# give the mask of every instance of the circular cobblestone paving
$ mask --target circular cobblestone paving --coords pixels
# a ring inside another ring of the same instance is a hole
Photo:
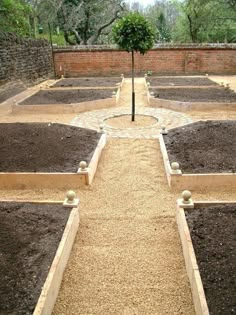
[[[79,127],[91,129],[99,131],[101,125],[108,136],[112,137],[127,138],[158,138],[162,125],[168,129],[180,126],[186,124],[191,123],[192,119],[186,115],[182,113],[166,109],[160,108],[156,108],[144,107],[136,109],[136,115],[148,116],[155,120],[144,126],[137,126],[136,124],[134,128],[130,127],[117,127],[109,125],[109,119],[121,117],[125,115],[130,115],[130,109],[126,107],[116,107],[118,108],[113,108],[87,112],[79,114],[72,120],[71,124]]]

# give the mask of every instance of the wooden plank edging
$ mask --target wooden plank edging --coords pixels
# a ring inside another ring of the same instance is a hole
[[[50,269],[42,290],[35,309],[33,315],[49,315],[52,313],[54,305],[56,301],[60,287],[66,265],[68,261],[75,237],[77,233],[79,225],[79,213],[78,208],[72,208],[70,215],[65,228],[55,256]]]
[[[151,107],[164,108],[174,110],[181,112],[191,111],[196,110],[207,111],[205,110],[224,109],[234,109],[236,106],[236,102],[230,102],[226,103],[222,102],[195,102],[187,101],[189,102],[181,101],[177,101],[165,99],[157,98],[153,97],[150,93],[149,89],[147,87],[147,100]]]
[[[96,100],[77,103],[73,103],[65,105],[66,104],[48,104],[44,105],[44,104],[40,105],[34,104],[36,105],[24,105],[12,104],[11,109],[13,114],[20,113],[52,113],[50,114],[56,113],[54,114],[76,113],[88,111],[101,109],[113,107],[115,106],[118,100],[119,96],[118,92],[116,98],[111,97],[104,99],[98,99]]]
[[[196,315],[210,315],[202,282],[193,246],[191,236],[185,214],[184,209],[180,206],[177,200],[176,220],[180,237],[183,253],[185,261],[186,269],[190,283],[192,294]],[[213,206],[225,204],[232,204],[236,205],[236,201],[220,201],[194,201],[194,209],[198,209],[205,206]]]
[[[169,187],[170,185],[171,187],[171,167],[168,155],[164,141],[163,135],[161,134],[160,133],[159,138],[160,147],[163,159],[166,175]]]
[[[95,175],[97,168],[98,163],[101,156],[102,151],[106,143],[106,135],[102,134],[99,140],[92,157],[89,163],[89,173],[51,173],[35,172],[37,173],[29,172],[0,172],[0,189],[40,189],[49,188],[66,189],[71,188],[80,187],[91,184]],[[63,125],[70,126],[72,125],[66,124],[60,124]]]
[[[169,186],[180,189],[188,189],[190,190],[200,188],[198,187],[204,188],[208,188],[210,187],[214,189],[218,189],[227,188],[232,189],[234,186],[236,189],[236,173],[210,173],[188,174],[176,174],[172,171],[164,139],[161,133],[159,137],[160,146],[167,178]],[[183,127],[188,125],[192,123],[190,123],[187,124],[180,127]]]
[[[88,184],[90,185],[92,182],[94,178],[97,168],[102,152],[102,151],[106,144],[106,135],[104,132],[101,137],[97,146],[94,153],[89,165],[89,179]]]
[[[62,87],[56,88],[50,87],[42,89],[40,85],[24,94],[20,99],[18,99],[17,103],[11,102],[11,112],[15,114],[18,113],[52,113],[75,113],[88,111],[101,109],[113,107],[118,103],[120,95],[120,91],[124,81],[124,77],[118,85],[119,86],[104,88],[106,90],[118,89],[117,90],[116,94],[105,99],[98,99],[94,100],[68,104],[46,104],[18,105],[22,102],[37,93],[41,90],[51,91],[62,90],[86,90],[93,89],[93,87],[72,87],[60,88]],[[100,90],[103,89],[99,87],[94,89]],[[56,82],[60,81],[61,79],[57,81]]]
[[[186,269],[188,276],[192,293],[192,296],[196,315],[210,315],[207,303],[203,286],[195,254],[192,242],[190,233],[183,208],[180,208],[177,203],[176,219],[179,233],[180,237],[185,261]]]

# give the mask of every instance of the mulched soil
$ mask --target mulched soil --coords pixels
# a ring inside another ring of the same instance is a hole
[[[89,163],[99,140],[102,134],[95,131],[66,125],[42,123],[2,123],[0,126],[0,172],[62,172],[60,173],[70,172],[74,173],[78,171],[79,162],[83,160]]]
[[[14,203],[0,202],[0,254],[0,314],[6,314],[17,315],[22,314],[27,315],[33,313],[43,285],[55,254],[70,212],[61,205],[54,205],[46,204],[42,205],[12,202]]]
[[[205,292],[210,313],[213,315],[227,315],[236,313],[236,233],[236,205],[225,204],[225,205],[210,206],[198,209],[188,210],[185,211],[198,264]]]
[[[188,88],[166,88],[160,89],[150,88],[149,90],[154,93],[154,97],[157,98],[171,100],[187,102],[216,102],[227,103],[236,102],[236,93],[231,90],[226,90],[221,87],[216,88]]]
[[[94,87],[99,86],[110,87],[115,86],[121,82],[121,78],[119,77],[101,77],[97,78],[69,78],[63,79],[59,81],[52,86],[57,87],[78,87]]]
[[[177,161],[180,165],[181,170],[185,173],[227,173],[236,172],[236,121],[207,121],[205,122],[201,121],[189,125],[172,129],[168,133],[164,138],[170,162]]]
[[[149,77],[151,78],[147,78],[147,82],[150,82],[151,86],[207,86],[218,85],[215,82],[207,78],[201,78],[195,77],[197,78],[189,77],[180,78],[178,77]]]
[[[61,90],[57,91],[53,90],[42,90],[21,102],[19,105],[38,105],[59,104],[65,104],[77,103],[95,100],[110,98],[112,97],[112,90],[91,89],[87,90],[88,89],[84,90]]]

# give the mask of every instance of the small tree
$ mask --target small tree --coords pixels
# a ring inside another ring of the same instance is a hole
[[[114,25],[113,30],[113,38],[115,42],[120,48],[132,53],[132,121],[136,120],[135,119],[135,103],[134,80],[134,52],[139,52],[140,54],[144,54],[153,47],[155,39],[155,32],[151,25],[140,13],[136,12],[132,12],[127,15],[121,19]]]

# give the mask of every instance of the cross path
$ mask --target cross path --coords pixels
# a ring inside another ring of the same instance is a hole
[[[122,138],[148,138],[146,139],[158,138],[162,126],[164,126],[168,129],[184,125],[192,122],[191,118],[183,113],[161,108],[152,108],[148,106],[144,83],[144,79],[136,79],[136,112],[135,110],[136,117],[142,115],[155,118],[156,122],[149,125],[145,125],[144,127],[126,128],[114,127],[110,126],[108,120],[115,117],[120,117],[131,114],[131,92],[131,80],[127,78],[121,91],[120,100],[118,106],[112,108],[87,112],[79,114],[72,120],[71,124],[79,127],[91,129],[99,131],[101,126],[103,126],[104,130],[108,136]]]

